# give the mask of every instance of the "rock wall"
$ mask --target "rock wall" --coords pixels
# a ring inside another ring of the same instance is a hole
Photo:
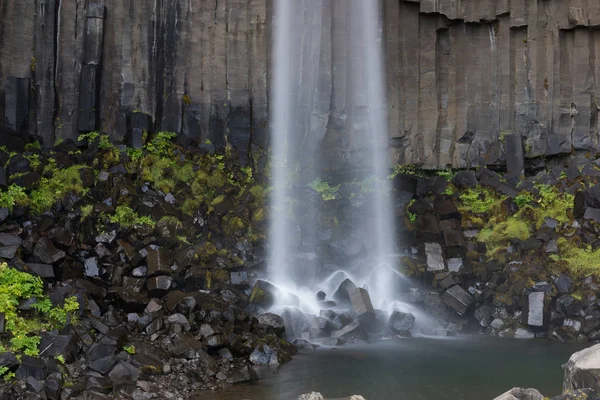
[[[0,0],[0,116],[3,120],[0,136],[2,144],[18,148],[28,136],[38,136],[48,148],[57,138],[74,139],[82,132],[101,129],[120,141],[127,140],[132,129],[140,129],[135,112],[151,116],[150,130],[177,131],[184,137],[207,139],[220,146],[228,142],[246,155],[253,144],[263,147],[267,144],[271,23],[273,16],[273,0],[113,0],[34,0],[22,2]],[[599,146],[597,84],[600,74],[600,30],[600,3],[588,0],[380,0],[384,22],[382,34],[387,60],[390,142],[393,162],[417,164],[425,168],[461,167],[504,164],[504,134],[516,132],[524,136],[526,158],[562,154],[578,150],[596,152]],[[357,55],[348,46],[356,15],[349,15],[346,1],[321,0],[319,8],[305,6],[317,0],[298,0],[298,20],[305,22],[304,36],[298,39],[298,64],[314,78],[298,87],[299,106],[306,117],[301,128],[325,140],[324,147],[340,148],[338,132],[345,132],[352,81],[348,69]]]

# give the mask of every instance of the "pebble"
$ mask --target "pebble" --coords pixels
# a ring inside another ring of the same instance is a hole
[[[164,366],[163,364],[163,373],[165,374],[169,374],[171,371],[171,366],[169,364],[165,364]]]

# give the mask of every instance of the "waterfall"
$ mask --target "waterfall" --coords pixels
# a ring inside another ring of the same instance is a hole
[[[271,146],[271,206],[268,263],[270,270],[268,280],[289,296],[280,296],[277,307],[298,306],[303,312],[318,315],[322,307],[314,296],[320,289],[331,296],[343,279],[350,278],[358,287],[368,287],[374,307],[390,311],[396,307],[397,282],[404,278],[396,271],[394,213],[391,195],[388,123],[380,1],[352,0],[336,3],[335,7],[342,7],[345,18],[345,45],[347,52],[347,84],[343,109],[330,111],[329,122],[316,120],[310,112],[315,106],[314,95],[325,90],[336,91],[335,87],[324,87],[321,71],[322,54],[326,49],[320,29],[331,15],[332,2],[324,0],[275,0],[274,5],[274,18],[270,108]],[[307,192],[310,182],[324,175],[325,165],[344,171],[337,174],[370,183],[369,194],[363,195],[367,203],[348,217],[350,230],[347,234],[356,244],[355,257],[335,271],[322,269],[318,262],[317,224],[324,211],[311,205]],[[347,156],[343,168],[335,164],[334,152],[323,151],[321,143],[334,115],[343,115],[341,133]]]

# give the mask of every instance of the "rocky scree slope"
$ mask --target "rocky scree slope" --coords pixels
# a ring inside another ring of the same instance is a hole
[[[253,365],[278,365],[288,360],[297,350],[283,339],[284,327],[280,316],[263,313],[249,302],[249,284],[254,268],[262,262],[265,212],[263,208],[264,186],[254,177],[252,167],[244,167],[227,151],[217,152],[209,141],[185,151],[173,143],[174,134],[157,133],[138,148],[114,147],[105,135],[90,133],[80,138],[85,147],[78,147],[69,141],[58,143],[48,155],[42,154],[39,144],[31,143],[23,154],[0,150],[0,278],[2,282],[0,312],[0,373],[6,381],[2,388],[2,399],[43,398],[53,399],[82,398],[189,398],[201,391],[257,379]]]

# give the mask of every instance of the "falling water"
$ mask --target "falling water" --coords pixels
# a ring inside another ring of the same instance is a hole
[[[314,270],[309,260],[318,254],[316,241],[309,238],[316,237],[319,209],[293,216],[293,207],[306,199],[306,187],[311,180],[320,176],[322,164],[332,164],[330,154],[318,152],[327,123],[320,125],[311,118],[311,102],[315,93],[324,89],[319,78],[319,55],[322,37],[319,33],[311,35],[306,24],[328,17],[323,5],[330,2],[318,0],[276,0],[274,4],[273,56],[270,107],[272,156],[271,175],[272,182],[269,254],[270,275],[268,279],[284,292],[294,294],[280,299],[275,308],[289,307],[288,300],[299,299],[300,308],[304,313],[318,314],[320,307],[314,295],[320,289],[331,295],[343,279],[349,278],[359,287],[368,287],[374,307],[390,312],[394,309],[419,313],[410,306],[398,302],[395,284],[403,278],[395,268],[397,261],[394,243],[394,212],[391,197],[391,182],[387,177],[389,173],[389,146],[387,104],[385,85],[382,25],[378,0],[349,0],[338,4],[346,9],[346,45],[348,54],[346,103],[343,110],[334,110],[344,115],[344,133],[352,160],[343,167],[355,170],[348,174],[354,179],[365,178],[370,179],[372,189],[357,221],[366,219],[366,223],[355,223],[354,234],[361,238],[367,251],[362,252],[348,265],[344,265],[336,272]],[[299,254],[308,255],[299,263]]]
[[[286,202],[292,197],[290,191],[291,161],[288,153],[289,149],[290,137],[293,133],[292,118],[292,86],[293,78],[291,74],[291,53],[292,36],[290,26],[292,26],[292,1],[284,0],[275,1],[274,33],[273,37],[274,45],[272,69],[273,73],[272,92],[270,105],[272,158],[271,175],[273,191],[271,198],[271,205],[273,212],[270,222],[270,235],[269,258],[270,264],[273,268],[271,276],[275,282],[286,282],[288,275],[288,260],[290,255],[293,225],[286,213]]]

